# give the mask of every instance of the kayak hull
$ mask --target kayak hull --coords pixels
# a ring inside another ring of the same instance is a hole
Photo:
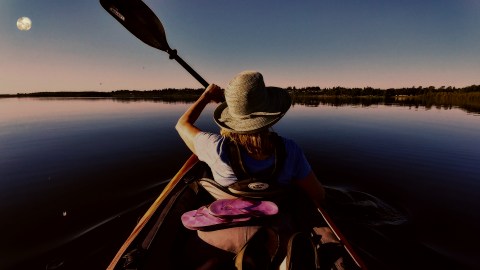
[[[235,254],[213,247],[201,240],[198,236],[197,231],[185,228],[182,223],[181,218],[184,213],[212,203],[215,199],[197,183],[197,180],[211,176],[210,170],[206,164],[196,160],[176,181],[175,185],[166,188],[169,192],[156,206],[147,221],[141,229],[136,228],[137,233],[131,241],[122,248],[125,249],[117,254],[118,260],[114,259],[108,269],[195,269],[199,265],[213,258],[216,265],[221,265],[219,269],[235,269],[232,261]],[[331,252],[332,258],[324,258],[323,261],[331,261],[330,269],[365,269],[364,265],[357,263],[358,259],[337,242],[347,242],[343,240],[339,240],[337,235],[331,232],[332,220],[326,220],[314,205],[309,203],[304,196],[298,195],[293,197],[284,204],[279,205],[280,212],[284,211],[289,213],[288,215],[293,231],[304,231],[315,234],[314,227],[326,229],[315,231],[320,232],[328,231],[335,244],[335,252]],[[285,254],[280,251],[275,261],[277,266],[282,262]],[[333,263],[341,256],[342,268],[334,267]],[[320,244],[321,234],[313,238]],[[262,225],[262,219],[251,225]],[[318,257],[330,256],[326,251]]]

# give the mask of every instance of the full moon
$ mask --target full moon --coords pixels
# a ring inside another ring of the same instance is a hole
[[[17,21],[17,28],[22,31],[27,31],[31,29],[32,25],[32,21],[27,17],[20,17]]]

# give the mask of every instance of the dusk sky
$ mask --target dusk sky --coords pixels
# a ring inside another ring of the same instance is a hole
[[[178,51],[180,56],[209,82],[225,86],[234,75],[243,70],[251,69],[263,72],[266,84],[275,86],[366,87],[456,86],[462,87],[480,83],[480,0],[303,0],[297,1],[275,0],[145,0],[146,4],[150,6],[163,23],[170,46]],[[103,9],[97,0],[0,0],[0,94],[37,92],[42,91],[109,91],[122,89],[147,90],[168,88],[201,87],[199,83],[176,62],[168,59],[168,54],[148,46],[137,39]],[[24,15],[32,20],[32,28],[28,31],[17,30],[16,20]]]

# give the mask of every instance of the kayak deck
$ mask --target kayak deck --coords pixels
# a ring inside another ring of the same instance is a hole
[[[204,162],[196,162],[181,178],[168,195],[160,204],[158,208],[142,230],[122,255],[120,260],[112,269],[197,269],[199,265],[214,264],[214,268],[207,269],[236,269],[233,263],[235,254],[212,247],[199,238],[196,231],[187,229],[182,225],[181,218],[182,214],[189,211],[214,202],[214,198],[194,181],[211,175],[210,169]],[[295,231],[303,231],[316,234],[316,240],[319,244],[318,248],[322,269],[362,269],[366,267],[360,267],[354,258],[339,242],[338,237],[330,228],[328,223],[315,207],[310,203],[306,201],[305,196],[296,196],[294,200],[289,200],[291,217],[294,222],[293,226]],[[283,253],[279,258],[277,265],[283,260]]]

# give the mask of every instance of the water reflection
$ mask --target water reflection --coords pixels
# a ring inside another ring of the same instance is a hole
[[[158,180],[169,179],[190,154],[174,131],[175,122],[188,106],[188,101],[171,103],[160,99],[66,99],[22,98],[18,99],[0,99],[0,209],[4,222],[0,223],[2,230],[11,232],[0,244],[0,250],[9,261],[0,261],[0,269],[30,259],[45,265],[51,262],[65,263],[65,268],[88,257],[93,262],[106,263],[130,231],[141,213],[134,213],[127,221],[115,217],[131,208],[149,201],[160,192],[154,188]],[[348,187],[371,194],[407,212],[412,231],[405,235],[392,232],[400,240],[404,235],[410,244],[428,246],[432,254],[456,259],[459,263],[455,269],[468,269],[462,263],[478,268],[475,251],[479,236],[476,232],[480,223],[478,215],[480,204],[477,198],[480,191],[480,148],[478,119],[453,106],[391,101],[358,98],[354,99],[307,99],[304,103],[297,99],[291,110],[275,127],[276,131],[299,142],[320,179],[327,185]],[[197,124],[205,130],[218,131],[218,127],[211,121],[215,104],[209,104]],[[412,252],[399,254],[397,248],[382,246],[390,260],[384,263],[390,267],[393,260],[413,262]],[[84,251],[92,247],[92,243],[110,246],[97,246],[100,251],[85,256]],[[434,256],[421,259],[425,265],[441,261]],[[20,267],[16,269],[41,269],[42,267]]]
[[[322,105],[339,107],[352,106],[356,106],[367,107],[375,105],[396,106],[414,108],[424,108],[428,110],[433,109],[431,108],[450,110],[456,108],[458,108],[475,115],[480,115],[480,103],[466,99],[458,99],[454,101],[446,100],[439,101],[430,99],[417,99],[410,97],[395,97],[391,98],[379,97],[350,97],[330,96],[332,97],[324,96],[309,96],[307,97],[294,97],[293,102],[294,105],[299,105],[313,107],[323,106]]]
[[[339,107],[352,106],[356,106],[367,107],[375,105],[396,106],[414,108],[424,108],[428,110],[433,108],[449,110],[458,108],[475,115],[480,115],[480,97],[477,93],[437,94],[429,96],[343,96],[339,95],[335,96],[320,95],[298,94],[292,93],[293,101],[293,106],[298,105],[310,107],[317,107],[322,105]],[[193,103],[198,97],[201,91],[197,90],[193,90],[187,94],[181,95],[175,92],[154,96],[150,93],[144,93],[142,92],[120,95],[113,97],[86,97],[82,96],[74,97],[54,97],[24,97],[21,99],[36,99],[56,101],[62,100],[65,101],[100,101],[109,100],[120,103],[140,103],[144,102],[153,103],[176,104],[186,104]],[[142,95],[137,94],[142,93]]]
[[[358,106],[365,107],[381,105],[388,106],[394,106],[414,108],[425,108],[427,111],[433,108],[449,110],[458,108],[475,115],[480,115],[480,103],[476,100],[472,100],[467,98],[445,99],[439,99],[417,98],[405,96],[392,97],[388,98],[382,96],[362,97],[325,96],[305,96],[293,95],[293,106],[297,105],[309,107],[327,106],[340,107]],[[189,104],[194,102],[198,97],[194,95],[189,96],[171,96],[150,98],[152,97],[140,98],[118,97],[114,98],[78,97],[53,97],[37,98],[46,101],[80,101],[101,102],[107,100],[118,103],[151,103],[174,104]]]

